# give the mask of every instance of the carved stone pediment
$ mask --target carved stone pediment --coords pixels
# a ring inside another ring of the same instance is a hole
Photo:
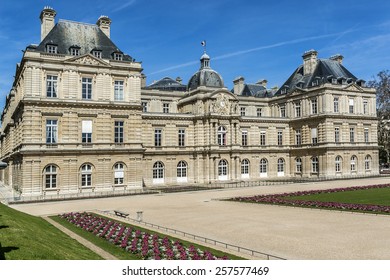
[[[347,86],[344,88],[344,89],[352,91],[356,91],[363,92],[363,89],[359,86],[355,84],[351,84]]]
[[[230,109],[231,105],[228,96],[225,94],[219,93],[214,101],[212,101],[211,105],[210,112],[213,113],[224,115],[226,115],[230,113]]]
[[[72,63],[73,65],[73,63],[85,65],[100,66],[109,66],[109,64],[89,54],[84,55],[79,57],[75,57],[67,60],[64,62]]]

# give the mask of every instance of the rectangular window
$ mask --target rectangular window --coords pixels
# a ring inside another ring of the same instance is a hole
[[[242,130],[242,146],[247,146],[248,144],[248,132],[244,130],[243,132]]]
[[[285,105],[280,105],[280,117],[284,118],[285,116],[286,118],[286,109]]]
[[[147,102],[143,102],[141,103],[142,107],[142,111],[144,112],[147,112]]]
[[[46,96],[52,98],[56,98],[57,96],[57,81],[58,77],[56,76],[51,75],[47,75],[46,88]]]
[[[81,183],[82,187],[90,187],[92,184],[92,174],[82,174],[81,177]]]
[[[57,120],[46,120],[46,143],[49,144],[53,144],[57,143],[57,135],[58,131],[57,126]]]
[[[92,120],[82,120],[82,143],[92,143]]]
[[[364,139],[365,143],[369,143],[369,130],[370,129],[366,128],[364,130]]]
[[[363,114],[368,114],[368,101],[369,100],[365,99],[363,101]]]
[[[318,112],[317,99],[312,99],[311,102],[311,113],[313,114],[317,114]]]
[[[47,45],[46,48],[47,53],[56,54],[58,49],[56,45]]]
[[[261,117],[262,115],[262,108],[258,108],[256,109],[257,111],[257,117]]]
[[[162,129],[155,129],[154,138],[154,146],[159,147],[163,146],[162,145]]]
[[[122,61],[123,59],[123,55],[119,53],[114,53],[113,58],[115,59],[113,60]]]
[[[296,139],[296,145],[301,145],[301,130],[299,129],[297,129],[295,133]]]
[[[93,56],[95,56],[97,58],[102,58],[102,53],[103,52],[99,51],[96,50],[92,52]]]
[[[295,117],[301,117],[301,104],[300,102],[296,102],[295,105]]]
[[[115,121],[114,124],[114,142],[117,143],[123,143],[124,141],[124,122],[122,121]]]
[[[334,97],[334,113],[339,113],[339,99],[338,97]]]
[[[180,147],[184,147],[185,145],[185,129],[181,128],[178,131],[178,146]]]
[[[241,107],[240,110],[240,115],[242,116],[246,116],[246,107]]]
[[[355,142],[355,129],[354,128],[350,128],[350,142],[353,143]]]
[[[283,133],[282,131],[278,131],[277,138],[278,146],[282,146],[283,144]]]
[[[92,99],[92,78],[82,78],[82,99],[86,99],[88,100]]]
[[[334,133],[335,137],[335,143],[340,143],[340,131],[338,127],[335,127],[335,133],[334,131],[335,135]]]
[[[163,113],[169,113],[169,103],[163,103]]]
[[[351,98],[349,100],[349,113],[353,114],[354,112],[354,100],[355,99]]]
[[[71,48],[70,50],[70,54],[74,56],[78,56],[80,54],[80,50],[77,48]]]
[[[260,144],[261,146],[265,146],[266,144],[266,131],[261,131],[260,134]]]
[[[115,81],[114,84],[114,100],[117,101],[123,101],[124,99],[124,82],[122,81]]]
[[[312,128],[311,131],[312,144],[315,145],[318,143],[317,128]]]

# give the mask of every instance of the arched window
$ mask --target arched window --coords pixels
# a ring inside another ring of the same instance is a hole
[[[219,161],[218,168],[218,179],[221,180],[225,180],[227,179],[228,171],[228,164],[226,160],[223,159]]]
[[[218,129],[217,135],[218,145],[223,146],[225,146],[227,144],[226,129],[224,126],[219,126]]]
[[[249,176],[249,160],[247,159],[243,159],[241,162],[241,177],[246,178],[250,177]]]
[[[335,171],[337,172],[341,172],[342,170],[341,171],[342,163],[342,158],[341,156],[337,156],[335,159]]]
[[[184,161],[179,161],[179,163],[177,165],[177,181],[180,182],[186,182],[187,180],[187,163]]]
[[[356,168],[357,164],[357,158],[354,154],[351,158],[351,164],[350,162],[351,171],[354,172],[358,169]]]
[[[268,163],[267,159],[264,158],[260,160],[260,177],[266,177],[267,175]]]
[[[302,162],[301,158],[296,158],[295,160],[296,172],[298,173],[302,173]]]
[[[50,189],[58,187],[57,186],[57,167],[54,165],[49,165],[44,169],[45,187],[46,189]]]
[[[312,173],[318,173],[319,171],[319,164],[318,157],[312,157],[311,161],[312,165]]]
[[[91,187],[92,185],[92,166],[89,164],[83,164],[81,168],[81,186],[84,187]]]
[[[118,163],[114,165],[114,185],[120,185],[124,184],[124,164],[122,163]]]
[[[164,164],[162,162],[158,161],[154,163],[153,168],[153,182],[156,183],[163,183],[164,181]]]
[[[279,158],[277,162],[277,173],[278,171],[277,175],[280,176],[284,176],[284,168],[285,162],[283,158]]]
[[[370,155],[366,155],[365,160],[365,170],[367,171],[371,169],[371,161],[372,159]]]

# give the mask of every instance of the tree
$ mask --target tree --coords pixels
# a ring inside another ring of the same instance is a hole
[[[385,70],[378,73],[377,77],[367,83],[368,87],[373,87],[376,89],[377,101],[378,131],[378,143],[380,147],[380,162],[385,163],[390,163],[390,74],[389,70]]]

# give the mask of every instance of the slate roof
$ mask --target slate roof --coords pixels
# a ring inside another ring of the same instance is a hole
[[[262,85],[256,84],[245,84],[241,94],[243,96],[265,97],[269,97],[273,95]]]
[[[146,87],[144,88],[147,89],[156,89],[166,91],[186,91],[187,88],[186,85],[184,85],[169,77],[165,77],[157,81]]]
[[[329,59],[318,59],[316,67],[312,74],[303,75],[303,65],[300,65],[275,94],[276,96],[278,95],[287,94],[293,91],[297,88],[304,89],[308,89],[323,84],[327,83],[331,83],[335,80],[340,84],[349,83],[358,81],[358,79],[341,64],[335,60]],[[287,91],[283,91],[283,89],[287,89]]]
[[[100,29],[97,25],[64,20],[60,20],[36,48],[29,48],[39,52],[46,52],[46,48],[47,44],[57,45],[57,54],[70,54],[69,49],[71,47],[80,47],[80,55],[90,54],[92,50],[98,50],[102,51],[102,59],[113,59],[112,54],[115,52],[122,53],[119,49]],[[123,61],[135,61],[130,55],[123,54]]]

